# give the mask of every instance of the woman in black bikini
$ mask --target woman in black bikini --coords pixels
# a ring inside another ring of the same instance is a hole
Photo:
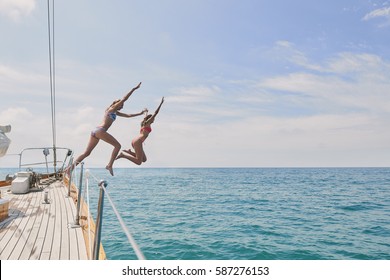
[[[122,150],[128,154],[124,154],[122,151],[118,156],[117,159],[121,158],[125,158],[129,160],[138,165],[140,165],[147,160],[145,153],[143,149],[143,143],[146,139],[152,130],[151,125],[154,121],[164,101],[164,97],[163,97],[160,104],[153,115],[147,115],[141,123],[141,126],[140,133],[137,137],[132,140],[132,147],[134,148],[134,152],[130,149],[126,150]]]
[[[110,134],[107,131],[112,124],[115,120],[117,116],[124,117],[128,118],[138,116],[143,114],[146,110],[136,114],[127,114],[119,112],[123,107],[124,104],[135,90],[141,87],[141,82],[135,87],[121,99],[116,100],[106,109],[102,123],[92,131],[90,137],[89,142],[85,151],[80,155],[76,159],[72,165],[65,170],[68,174],[77,165],[90,155],[92,151],[96,146],[100,139],[114,146],[110,160],[106,168],[110,173],[113,177],[113,163],[119,152],[121,148],[120,143]]]

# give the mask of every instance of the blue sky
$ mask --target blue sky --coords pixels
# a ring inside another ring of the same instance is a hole
[[[141,80],[142,86],[125,105],[123,112],[139,112],[145,107],[154,110],[163,95],[166,100],[145,146],[148,157],[147,167],[311,167],[334,166],[389,166],[390,114],[390,1],[374,1],[352,0],[330,1],[297,0],[293,1],[229,0],[89,1],[56,1],[55,6],[55,43],[57,114],[57,145],[71,148],[78,154],[84,150],[91,130],[100,123],[105,109],[113,100],[121,97]],[[47,1],[21,0],[0,0],[0,31],[2,35],[0,47],[0,125],[12,124],[10,153],[17,153],[27,146],[45,146],[51,144],[51,130],[47,19]],[[138,133],[140,118],[117,120],[109,130],[126,148]],[[90,167],[105,167],[112,148],[103,141],[86,161]],[[16,159],[9,156],[0,159],[0,167],[9,165]],[[121,160],[116,163],[116,167],[133,167],[132,163]]]

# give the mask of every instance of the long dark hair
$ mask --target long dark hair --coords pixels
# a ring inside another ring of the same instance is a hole
[[[146,126],[144,125],[148,122],[146,121],[150,121],[149,120],[152,116],[152,114],[148,114],[143,120],[141,123],[141,127]]]

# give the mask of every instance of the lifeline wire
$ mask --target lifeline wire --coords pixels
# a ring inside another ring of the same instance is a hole
[[[143,254],[137,244],[129,231],[126,226],[124,222],[116,208],[109,195],[107,191],[103,185],[102,188],[106,194],[109,201],[113,210],[116,215],[121,226],[134,250],[139,260],[145,260],[145,258]]]
[[[103,190],[107,196],[109,202],[123,230],[126,235],[128,240],[132,247],[137,257],[141,260],[145,260],[146,259],[136,242],[131,234],[127,228],[121,216],[117,210],[106,189],[104,186],[101,186]],[[99,182],[99,180],[91,172],[87,173],[97,182]]]

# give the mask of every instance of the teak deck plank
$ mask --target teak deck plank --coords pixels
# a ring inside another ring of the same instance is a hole
[[[62,182],[55,182],[45,187],[48,191],[50,204],[43,203],[44,197],[44,190],[31,191],[26,194],[13,194],[9,192],[2,198],[10,200],[9,213],[9,217],[0,224],[0,259],[4,260],[9,259],[13,260],[20,259],[25,260],[29,259],[38,260],[67,260],[88,259],[83,233],[81,227],[69,227],[74,221],[76,208],[71,197],[67,197],[67,189]]]

